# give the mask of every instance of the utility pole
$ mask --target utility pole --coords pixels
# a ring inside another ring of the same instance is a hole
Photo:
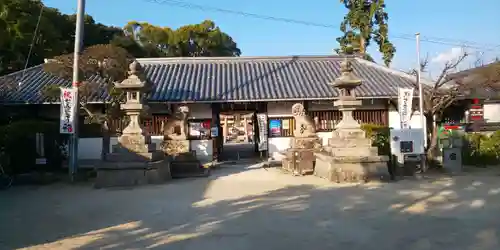
[[[419,90],[419,109],[421,126],[423,133],[423,141],[424,153],[422,156],[422,171],[425,171],[425,160],[425,150],[427,147],[427,130],[426,121],[424,113],[423,89],[423,88],[421,80],[421,71],[420,50],[420,33],[415,33],[416,39],[416,43],[417,65],[417,82]]]
[[[77,13],[75,34],[74,51],[73,73],[72,88],[76,89],[75,100],[76,98],[76,107],[72,110],[74,119],[76,120],[74,126],[74,132],[71,136],[70,145],[70,161],[69,172],[71,181],[74,181],[78,166],[78,142],[79,108],[78,88],[80,84],[79,65],[79,60],[82,47],[83,43],[84,24],[85,4],[85,0],[78,0],[77,7]]]

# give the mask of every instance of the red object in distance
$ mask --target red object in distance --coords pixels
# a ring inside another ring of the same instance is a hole
[[[206,129],[210,128],[211,124],[211,120],[207,120],[202,123],[202,127]]]

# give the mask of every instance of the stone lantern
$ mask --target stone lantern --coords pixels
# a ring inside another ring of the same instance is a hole
[[[113,152],[106,155],[105,161],[96,168],[97,172],[97,176],[95,184],[95,188],[118,186],[127,186],[143,184],[161,183],[171,178],[170,167],[170,162],[165,157],[164,151],[156,150],[156,145],[151,143],[150,136],[146,134],[140,119],[147,107],[143,102],[143,92],[147,81],[143,78],[141,66],[136,60],[129,65],[129,77],[121,82],[115,84],[115,87],[124,91],[126,96],[126,102],[121,104],[121,108],[129,118],[129,124],[122,130],[122,135],[118,137],[118,144],[113,146]]]
[[[141,120],[141,116],[147,108],[147,105],[143,104],[143,91],[146,85],[146,81],[143,77],[141,71],[141,66],[136,60],[129,65],[129,77],[121,82],[115,84],[115,87],[125,92],[126,99],[125,103],[121,104],[121,108],[130,121],[127,126],[123,129],[120,143],[125,146],[130,144],[130,142],[134,142],[136,144],[141,141],[144,144],[148,142]]]
[[[361,85],[363,81],[354,75],[352,66],[354,59],[352,56],[346,56],[341,63],[341,75],[331,84],[339,90],[340,94],[338,100],[334,102],[334,106],[338,108],[342,113],[342,120],[336,125],[331,138],[328,139],[328,146],[324,147],[323,151],[315,153],[316,161],[314,175],[336,182],[355,182],[366,181],[371,178],[376,178],[388,176],[387,166],[388,156],[382,156],[378,155],[378,148],[372,146],[371,138],[367,138],[359,123],[353,117],[353,111],[362,105],[362,101],[356,98],[355,89]]]
[[[335,126],[337,134],[339,129],[347,130],[351,133],[362,132],[360,128],[360,124],[354,119],[353,114],[354,110],[362,105],[362,101],[356,98],[355,89],[360,86],[363,82],[353,73],[352,60],[354,60],[350,57],[345,57],[341,63],[341,74],[331,85],[339,89],[340,95],[338,100],[334,102],[334,106],[338,108],[342,113],[342,120]]]

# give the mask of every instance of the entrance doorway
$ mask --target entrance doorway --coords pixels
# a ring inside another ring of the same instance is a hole
[[[222,103],[213,105],[213,111],[219,127],[218,137],[214,142],[214,159],[222,161],[230,161],[253,158],[263,157],[267,155],[267,151],[259,151],[258,142],[259,144],[259,128],[256,114],[267,112],[267,103],[261,102],[251,102],[247,103]]]
[[[254,122],[255,112],[241,111],[233,111],[231,112],[221,112],[220,117],[220,121],[222,129],[223,151],[223,160],[238,160],[256,157],[257,155],[255,148],[256,139],[255,136],[255,126]]]

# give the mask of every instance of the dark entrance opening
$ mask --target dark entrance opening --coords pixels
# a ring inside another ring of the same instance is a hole
[[[225,103],[220,105],[219,119],[220,123],[220,149],[218,158],[222,161],[233,161],[257,158],[262,157],[265,153],[258,150],[258,125],[256,119],[256,114],[260,112],[265,112],[266,103]]]

